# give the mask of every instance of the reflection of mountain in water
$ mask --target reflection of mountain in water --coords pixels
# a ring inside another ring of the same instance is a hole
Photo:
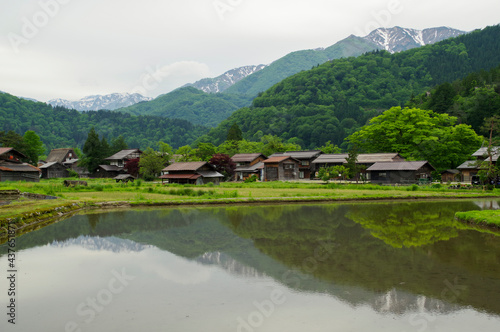
[[[79,236],[79,237],[70,239],[63,241],[53,241],[50,246],[59,248],[63,248],[72,246],[76,246],[84,248],[88,250],[97,251],[108,251],[116,253],[133,252],[139,252],[149,248],[153,248],[153,246],[140,244],[133,241],[120,239],[115,237],[108,237],[104,238],[97,236],[93,237],[89,236]]]
[[[227,254],[220,252],[209,252],[211,253],[206,253],[196,259],[200,263],[208,265],[214,265],[218,266],[222,268],[231,274],[236,275],[242,276],[250,278],[258,278],[267,276],[265,273],[259,271],[253,267],[243,264],[233,258]]]
[[[18,248],[26,248],[83,236],[82,242],[89,238],[111,238],[141,247],[154,246],[180,256],[206,264],[217,265],[231,273],[252,278],[267,276],[292,289],[302,292],[311,292],[331,295],[353,306],[369,305],[377,311],[395,313],[433,311],[445,312],[467,306],[500,315],[500,303],[490,295],[500,292],[500,241],[498,237],[462,229],[453,220],[454,212],[477,209],[472,201],[460,202],[304,205],[280,206],[255,206],[220,208],[170,209],[139,211],[131,210],[108,213],[77,216],[18,238]],[[457,277],[462,290],[457,296],[446,298],[442,296],[447,281],[453,282]]]

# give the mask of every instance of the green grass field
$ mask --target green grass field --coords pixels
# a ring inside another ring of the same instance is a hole
[[[458,219],[466,222],[474,224],[491,226],[500,228],[500,210],[482,210],[484,211],[479,211],[457,212],[455,215]]]

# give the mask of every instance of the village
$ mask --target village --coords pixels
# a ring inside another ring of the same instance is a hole
[[[479,184],[478,175],[481,162],[489,160],[487,148],[482,147],[471,156],[476,159],[466,161],[456,168],[440,172],[440,178],[432,177],[436,170],[428,161],[408,161],[398,153],[384,153],[358,154],[355,161],[356,169],[354,176],[347,176],[346,167],[349,158],[349,154],[328,154],[318,150],[281,152],[266,156],[260,153],[236,154],[230,157],[231,169],[230,175],[224,174],[217,166],[205,161],[177,162],[179,156],[174,155],[172,163],[162,169],[157,179],[165,183],[200,185],[211,183],[217,185],[224,181],[236,182],[241,181],[256,181],[263,182],[278,181],[347,180],[366,183],[394,185],[428,184],[432,182],[472,184]],[[106,164],[99,165],[93,173],[82,167],[74,149],[68,148],[53,149],[45,160],[39,162],[37,167],[21,161],[27,157],[13,148],[4,147],[0,149],[0,181],[20,181],[37,182],[41,179],[67,178],[74,176],[81,178],[109,178],[121,182],[133,181],[140,176],[127,168],[128,161],[139,160],[143,152],[139,149],[124,149],[104,159]],[[491,157],[493,164],[498,160],[498,154],[494,153]],[[325,169],[330,172],[325,174]]]

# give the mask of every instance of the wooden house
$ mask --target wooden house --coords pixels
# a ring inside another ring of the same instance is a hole
[[[78,173],[80,177],[88,177],[90,174],[86,168],[80,166],[78,157],[75,152],[72,148],[52,149],[47,158],[45,163],[50,164],[42,168],[42,178],[52,178],[69,177],[69,171],[67,170],[72,170]]]
[[[479,170],[478,164],[478,160],[468,160],[470,161],[466,161],[456,168],[460,171],[460,178],[461,182],[471,183],[472,179],[472,177],[477,175]]]
[[[125,149],[127,150],[122,150],[111,156],[107,158],[104,160],[109,161],[110,165],[124,168],[126,162],[130,160],[140,158],[142,151],[138,149]]]
[[[77,160],[78,158],[75,152],[72,148],[61,148],[59,149],[53,149],[49,154],[46,160],[47,163],[53,162],[57,162],[61,164],[65,164],[67,162],[71,160]]]
[[[370,174],[371,182],[374,183],[407,184],[418,183],[422,180],[431,180],[431,173],[436,169],[426,161],[400,161],[398,162],[377,162],[365,170]]]
[[[476,151],[472,156],[473,157],[477,158],[477,160],[485,161],[489,161],[488,148],[489,147],[482,147]],[[493,164],[497,164],[496,163],[500,155],[500,147],[496,146],[492,146],[491,151]]]
[[[461,180],[460,171],[457,169],[447,169],[449,170],[442,171],[441,174],[441,181],[444,182],[454,182],[459,181]]]
[[[0,150],[0,181],[20,181],[39,182],[40,176],[40,169],[31,165],[30,165],[21,161],[27,157],[23,154],[12,148],[8,147],[2,147]]]
[[[282,153],[275,153],[269,157],[285,156],[289,156],[299,161],[299,165],[298,174],[299,179],[312,179],[314,176],[314,168],[312,162],[320,156],[322,152],[318,150],[311,150],[307,151],[289,151]]]
[[[290,156],[283,156],[279,156],[271,157],[263,162],[264,164],[264,181],[284,181],[299,180],[299,167],[300,161]]]
[[[370,154],[359,154],[357,157],[357,165],[361,165],[365,167],[365,171],[362,172],[365,173],[365,177],[369,180],[370,174],[366,170],[371,166],[378,162],[395,162],[404,161],[405,159],[397,153],[372,153]],[[325,167],[339,166],[346,165],[347,163],[348,154],[322,154],[312,162],[314,171],[316,177],[320,168]]]
[[[66,166],[58,162],[52,161],[53,162],[48,162],[40,166],[39,167],[42,173],[41,177],[45,179],[54,178],[64,178],[69,176],[69,173]]]
[[[123,167],[119,167],[114,165],[99,165],[95,172],[94,171],[93,177],[98,178],[114,178],[119,175],[121,174],[125,174],[126,172]]]
[[[235,174],[235,181],[242,181],[253,175],[257,176],[260,181],[263,175],[263,170],[264,166],[263,161],[268,158],[260,153],[249,153],[247,154],[237,154],[231,157],[231,158],[236,165]]]
[[[200,185],[209,183],[213,183],[217,185],[220,183],[224,176],[216,171],[215,167],[206,162],[178,162],[170,165],[163,169],[160,178],[168,183],[189,184],[193,184]]]

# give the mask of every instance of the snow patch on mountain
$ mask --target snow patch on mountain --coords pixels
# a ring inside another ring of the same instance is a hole
[[[153,100],[151,98],[142,96],[141,94],[135,93],[112,93],[114,94],[102,95],[94,95],[85,97],[79,100],[73,101],[58,98],[50,100],[46,103],[55,106],[62,106],[71,109],[75,109],[79,111],[94,110],[112,110],[133,105],[140,102]]]
[[[467,32],[445,27],[430,28],[421,30],[397,27],[391,28],[379,28],[373,31],[368,35],[362,38],[375,44],[381,49],[385,50],[391,53],[399,52],[426,45],[435,43],[449,38],[456,37]]]
[[[187,84],[182,87],[191,86],[207,93],[219,93],[224,91],[231,86],[242,79],[261,70],[267,66],[262,64],[260,65],[254,65],[241,67],[230,70],[219,76],[214,78],[207,78],[203,79],[191,84]]]

